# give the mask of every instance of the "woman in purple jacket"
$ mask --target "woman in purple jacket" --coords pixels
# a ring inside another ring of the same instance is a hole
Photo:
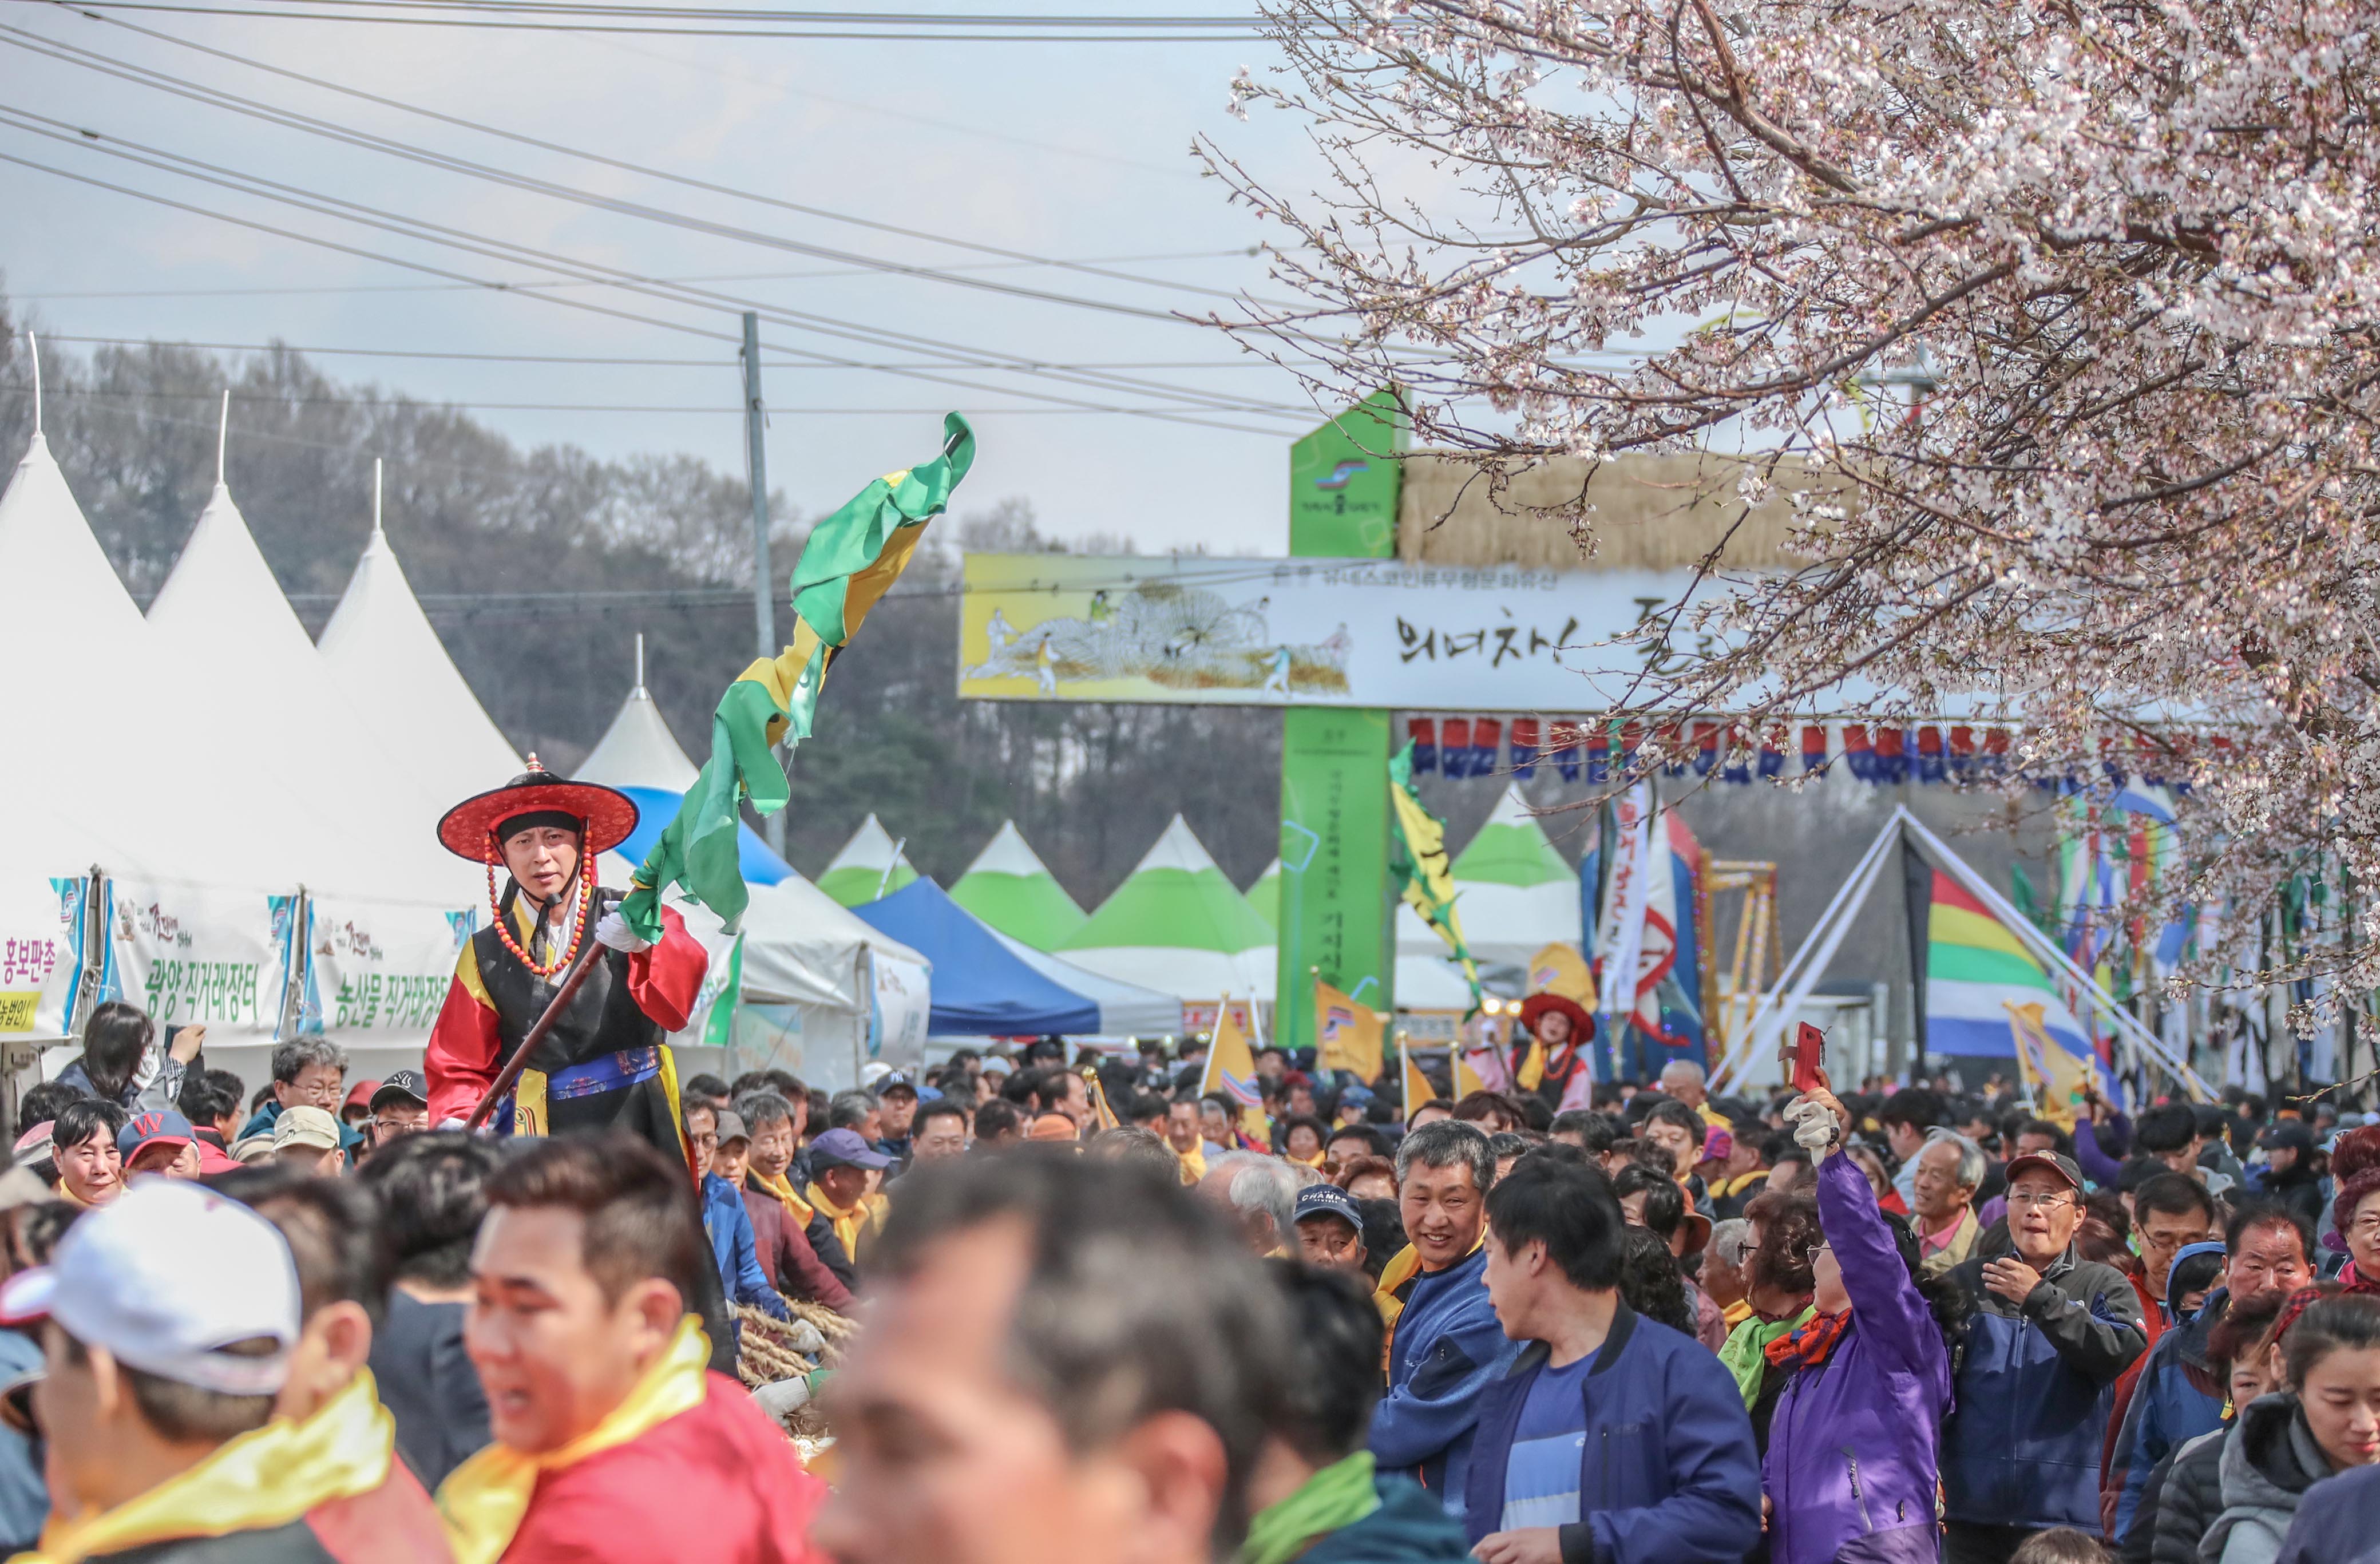
[[[1953,1400],[1948,1340],[1957,1328],[1963,1300],[1955,1290],[1917,1280],[1918,1249],[1912,1231],[1888,1218],[1860,1170],[1840,1152],[1849,1118],[1829,1090],[1809,1093],[1787,1111],[1798,1141],[1819,1165],[1816,1196],[1826,1242],[1814,1255],[1815,1316],[1767,1350],[1772,1367],[1791,1375],[1777,1404],[1762,1468],[1772,1564],[1933,1564],[1939,1557],[1940,1533],[1937,1518],[1938,1429]]]

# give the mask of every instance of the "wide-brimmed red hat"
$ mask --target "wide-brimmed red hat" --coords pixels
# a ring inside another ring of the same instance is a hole
[[[447,811],[438,825],[440,842],[457,855],[477,863],[502,864],[500,827],[523,815],[551,814],[578,823],[585,832],[583,851],[590,855],[610,850],[633,835],[638,821],[638,806],[625,794],[601,784],[560,779],[542,768],[532,754],[528,770],[501,787],[468,798]]]
[[[1542,991],[1528,996],[1521,1004],[1520,1020],[1533,1036],[1537,1035],[1540,1019],[1549,1011],[1562,1013],[1570,1019],[1572,1029],[1572,1041],[1575,1044],[1589,1041],[1596,1036],[1596,1025],[1593,1016],[1574,1000],[1556,993]]]

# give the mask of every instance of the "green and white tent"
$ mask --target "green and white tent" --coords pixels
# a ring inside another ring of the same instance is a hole
[[[1282,863],[1277,856],[1245,892],[1245,898],[1253,908],[1277,931],[1280,925],[1280,908]]]
[[[873,813],[868,815],[816,881],[818,888],[844,907],[855,907],[896,891],[918,878],[915,870]]]
[[[1457,892],[1457,911],[1468,948],[1483,964],[1524,964],[1548,943],[1559,940],[1578,944],[1582,931],[1578,876],[1555,849],[1516,786],[1509,786],[1493,813],[1453,862],[1451,872]],[[1416,917],[1401,919],[1398,950],[1443,954],[1443,945]]]
[[[1087,916],[1040,860],[1012,821],[1005,821],[992,840],[949,891],[950,898],[992,928],[1039,952],[1051,952],[1084,925]]]
[[[1057,951],[1065,960],[1096,973],[1195,1001],[1214,1001],[1226,995],[1269,1000],[1274,994],[1275,932],[1217,866],[1182,818],[1177,814],[1132,874]]]

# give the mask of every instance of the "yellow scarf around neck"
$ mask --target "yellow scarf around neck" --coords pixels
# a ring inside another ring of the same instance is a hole
[[[280,1418],[225,1444],[191,1468],[112,1509],[76,1522],[52,1516],[38,1549],[18,1555],[11,1564],[75,1564],[95,1554],[111,1554],[171,1540],[214,1537],[287,1525],[324,1503],[373,1491],[387,1479],[394,1457],[394,1420],[378,1400],[373,1376],[365,1369],[313,1415],[300,1423]]]
[[[848,1259],[856,1266],[859,1257],[859,1242],[874,1212],[868,1198],[864,1196],[848,1208],[838,1207],[814,1181],[807,1190],[807,1198],[809,1204],[827,1217]]]
[[[771,1177],[747,1166],[748,1178],[763,1190],[777,1198],[798,1227],[805,1230],[814,1214],[811,1206],[795,1193],[783,1173]]]
[[[591,1430],[562,1448],[538,1456],[517,1452],[499,1442],[490,1444],[454,1470],[437,1490],[436,1502],[446,1527],[455,1564],[494,1564],[509,1547],[525,1517],[541,1472],[563,1469],[636,1439],[661,1424],[701,1405],[706,1397],[710,1344],[696,1315],[685,1316],[666,1351],[650,1364],[625,1398]]]

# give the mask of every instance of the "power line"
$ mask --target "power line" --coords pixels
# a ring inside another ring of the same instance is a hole
[[[283,184],[134,142],[115,140],[45,116],[0,107],[0,121],[39,136],[322,215],[494,260],[528,262],[592,281],[608,278],[620,290],[686,307],[751,309],[772,322],[817,334],[901,349],[928,349],[977,356],[983,368],[1028,373],[1109,393],[1149,393],[1184,404],[1185,410],[1155,417],[1252,433],[1259,431],[1194,417],[1192,410],[1305,418],[1306,411],[1176,387],[1122,375],[1050,370],[1019,356],[970,348],[915,333],[856,326],[719,292],[671,285],[599,262],[580,261]],[[291,238],[452,279],[482,282],[444,269],[286,230],[11,156],[6,161]],[[1098,406],[1050,393],[989,386],[929,371],[887,370],[911,378],[978,393],[1018,395],[1060,406]],[[655,324],[651,318],[580,300],[555,298],[552,302]],[[815,360],[856,368],[856,362],[806,349],[783,349]],[[672,327],[722,341],[736,340],[725,333],[674,323]]]
[[[725,358],[677,358],[503,353],[310,346],[273,342],[264,344],[170,341],[149,337],[131,338],[42,333],[44,342],[108,346],[142,347],[168,346],[215,352],[286,352],[309,355],[529,364],[561,364],[597,367],[663,367],[699,369],[715,371],[733,370],[733,361]],[[1271,367],[1257,359],[1232,361],[1055,362],[1046,367],[1076,370],[1232,370]],[[967,368],[973,366],[960,359],[892,365],[862,365],[865,370]],[[840,366],[763,358],[765,368],[802,370],[842,370]],[[42,297],[61,296],[22,295],[18,297]]]
[[[856,266],[877,273],[905,276],[1027,299],[1170,323],[1185,323],[1185,318],[1168,310],[1062,293],[883,259],[722,223],[586,190],[423,148],[273,106],[0,24],[0,41],[30,53],[277,126],[468,177],[587,207],[738,242]],[[1223,290],[1199,288],[1198,292],[1237,297]],[[1148,285],[1172,288],[1171,284],[1134,278]]]
[[[740,415],[747,410],[740,405],[709,406],[563,403],[455,402],[402,396],[376,397],[267,394],[246,394],[235,388],[229,394],[233,406],[416,406],[431,410],[463,412],[510,411],[587,413]],[[47,390],[44,394],[117,400],[187,401],[215,405],[224,394],[217,390],[188,392],[63,387]],[[854,416],[906,416],[939,417],[951,409],[945,406],[873,407],[839,406],[817,407],[771,406],[771,415],[812,417]],[[1128,407],[1044,407],[1021,408],[984,407],[957,409],[977,416],[1129,416],[1151,410]],[[30,397],[30,388],[0,386],[0,394]]]
[[[455,284],[271,285],[245,287],[110,290],[40,290],[13,292],[19,300],[166,298],[232,297],[289,297],[326,295],[460,291],[481,291],[484,286],[517,291],[607,285],[562,279],[500,282],[492,285]],[[868,268],[837,268],[800,271],[694,274],[661,280],[673,283],[810,280],[878,274]],[[1116,261],[1185,261],[1251,257],[1259,251],[1253,246],[1228,249],[1160,253],[1105,258]],[[1068,266],[1069,262],[1020,261],[952,264],[942,269],[954,272],[1023,269],[1038,265]]]
[[[145,37],[335,94],[501,139],[647,177],[811,217],[996,257],[1125,282],[1225,297],[1238,297],[1226,290],[1207,289],[1111,271],[1097,262],[1063,261],[851,214],[684,175],[513,131],[254,59],[130,22],[76,8],[76,14]],[[44,38],[41,41],[71,50],[77,46]]]
[[[893,30],[855,30],[846,29],[695,27],[563,20],[520,20],[446,15],[424,17],[160,3],[150,0],[79,0],[94,7],[167,14],[457,28],[480,30],[605,33],[617,35],[922,42],[1158,43],[1244,42],[1260,40],[1264,34],[1251,22],[1243,22],[1236,30],[1203,30],[1199,21],[1184,18],[1176,30],[1160,32],[1114,29],[1068,32],[999,27],[992,18],[978,18],[968,25],[991,26],[994,30],[976,32],[935,30],[915,28]]]
[[[1130,30],[1178,28],[1245,30],[1263,24],[1258,16],[1146,16],[1132,14],[966,13],[788,10],[739,7],[662,6],[588,3],[584,0],[315,0],[319,3],[366,12],[409,11],[458,12],[623,19],[699,20],[757,24],[903,26],[936,28],[972,26],[1036,29],[1057,27],[1113,28]]]

